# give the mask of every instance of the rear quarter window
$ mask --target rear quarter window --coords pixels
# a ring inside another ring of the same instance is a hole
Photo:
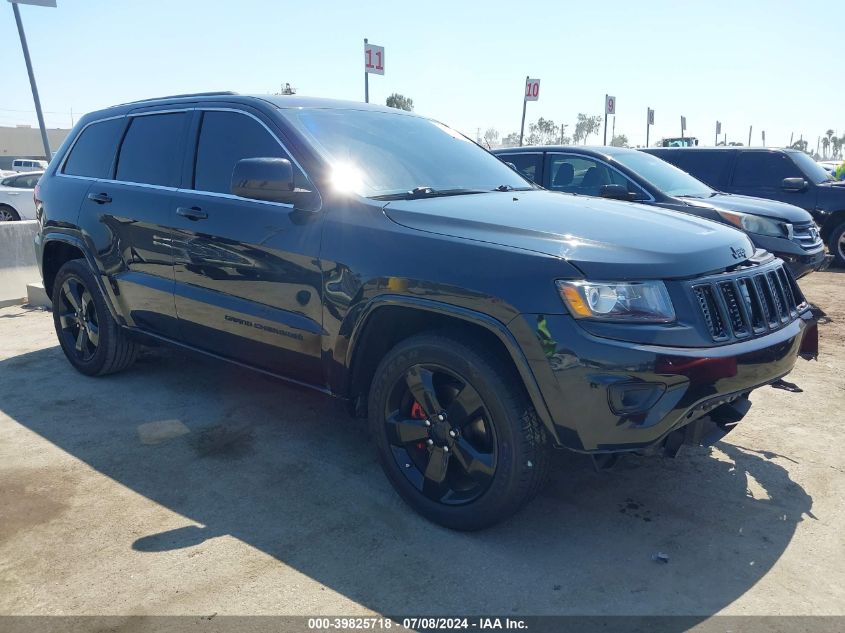
[[[71,148],[70,153],[61,172],[68,175],[96,178],[106,178],[113,159],[124,123],[124,118],[118,118],[93,123],[84,128]]]
[[[517,171],[524,177],[537,184],[542,185],[541,176],[542,154],[538,153],[515,153],[511,154],[501,154],[497,155],[499,159],[516,167]]]

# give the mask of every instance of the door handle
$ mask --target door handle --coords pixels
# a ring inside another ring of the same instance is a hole
[[[98,204],[106,204],[112,202],[111,196],[106,193],[89,193],[87,196],[88,199]]]
[[[199,207],[178,207],[176,211],[177,214],[190,220],[195,221],[208,218],[208,214],[200,209]]]

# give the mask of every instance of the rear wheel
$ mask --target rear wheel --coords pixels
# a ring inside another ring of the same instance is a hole
[[[845,267],[845,221],[832,230],[828,242],[829,249],[832,255],[834,255],[836,265],[840,267]]]
[[[92,376],[109,374],[123,370],[133,363],[137,354],[137,346],[112,318],[93,273],[83,259],[68,261],[60,268],[55,280],[52,299],[54,323],[57,335],[63,351],[70,362],[81,373]]]
[[[7,205],[0,205],[0,222],[13,221],[18,221],[21,219],[15,209]]]
[[[452,529],[471,530],[489,526],[514,513],[537,493],[546,479],[550,449],[547,434],[512,368],[494,356],[481,352],[448,335],[426,334],[407,339],[388,353],[376,371],[369,399],[370,429],[376,443],[382,467],[395,488],[407,503],[428,519]]]

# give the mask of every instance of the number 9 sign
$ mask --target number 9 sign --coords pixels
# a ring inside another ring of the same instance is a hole
[[[540,83],[540,79],[534,79],[530,78],[526,80],[525,89],[525,93],[524,97],[525,101],[537,101],[539,98]]]

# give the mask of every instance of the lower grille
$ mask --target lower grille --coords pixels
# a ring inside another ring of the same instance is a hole
[[[798,317],[798,313],[806,307],[806,302],[796,282],[783,265],[761,272],[747,270],[739,275],[726,280],[719,279],[703,282],[693,282],[692,291],[706,327],[713,340],[721,342],[749,337],[781,328]]]

